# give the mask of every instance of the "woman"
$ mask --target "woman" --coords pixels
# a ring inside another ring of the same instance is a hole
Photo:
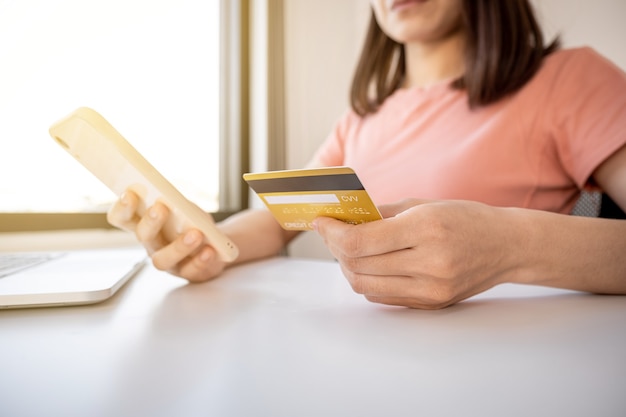
[[[626,222],[567,216],[582,188],[594,183],[626,209],[626,78],[624,73],[589,49],[558,51],[556,41],[546,47],[528,0],[491,1],[461,0],[390,1],[372,0],[374,15],[352,87],[352,106],[307,166],[349,165],[354,168],[386,219],[354,227],[329,218],[318,218],[314,223],[355,291],[372,301],[421,308],[443,308],[503,282],[520,282],[604,293],[626,293]],[[151,254],[155,266],[195,282],[218,276],[225,267],[210,247],[202,245],[200,232],[193,230],[169,243],[159,233],[168,211],[161,205],[154,206],[143,219],[134,215],[138,197],[129,192],[109,212],[110,223],[133,231]],[[296,235],[281,229],[268,212],[248,210],[219,225],[241,249],[237,263],[274,255]]]

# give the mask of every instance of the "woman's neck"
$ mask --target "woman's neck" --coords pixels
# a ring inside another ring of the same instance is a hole
[[[461,31],[435,42],[423,43],[405,43],[406,77],[402,87],[407,88],[411,88],[415,87],[426,88],[444,81],[455,79],[463,75],[465,69],[464,56],[464,37]]]

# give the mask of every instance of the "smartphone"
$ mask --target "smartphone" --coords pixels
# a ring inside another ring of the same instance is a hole
[[[81,107],[52,125],[49,130],[50,135],[56,142],[118,196],[128,189],[137,194],[141,199],[137,214],[143,215],[148,208],[158,201],[167,206],[170,211],[170,217],[163,230],[167,238],[171,239],[192,228],[197,228],[203,232],[206,242],[215,248],[221,260],[231,263],[238,255],[238,247],[217,228],[211,216],[187,199],[140,154],[107,120],[94,110],[86,107]]]

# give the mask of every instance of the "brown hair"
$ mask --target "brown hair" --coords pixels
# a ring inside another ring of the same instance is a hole
[[[544,36],[528,0],[463,0],[463,22],[466,33],[465,75],[451,83],[453,88],[466,90],[468,95],[468,103],[471,108],[490,104],[517,90],[530,80],[539,68],[544,57],[560,47],[558,37],[544,47]],[[353,110],[361,116],[375,112],[387,97],[400,87],[405,75],[405,55],[403,45],[391,39],[381,30],[372,12],[368,31],[353,79],[350,94],[350,100]]]

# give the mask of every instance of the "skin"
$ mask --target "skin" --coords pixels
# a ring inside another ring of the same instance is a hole
[[[297,233],[283,230],[267,210],[246,210],[230,217],[217,225],[239,247],[239,256],[232,264],[221,261],[213,247],[204,243],[202,233],[195,229],[191,229],[172,240],[167,240],[161,231],[169,215],[168,207],[158,203],[151,207],[144,216],[140,217],[136,214],[139,198],[129,190],[112,206],[108,213],[108,220],[112,225],[134,233],[139,241],[146,249],[155,267],[193,282],[203,282],[216,277],[227,267],[250,261],[277,255]],[[254,229],[249,227],[255,225]]]
[[[478,203],[463,201],[431,202],[408,200],[381,208],[388,218],[353,228],[332,218],[319,218],[315,220],[315,227],[339,262],[345,275],[354,290],[373,302],[427,309],[443,308],[484,291],[498,284],[507,282],[541,285],[607,294],[626,294],[626,262],[622,252],[626,245],[626,222],[618,220],[592,219],[524,209],[497,208]]]
[[[607,294],[626,294],[626,257],[622,254],[626,245],[626,221],[575,217],[527,209],[499,208],[469,201],[427,201],[411,199],[380,207],[384,220],[355,226],[329,218],[317,218],[313,224],[339,263],[352,288],[373,302],[427,309],[444,308],[504,282],[541,285]],[[283,230],[266,210],[246,210],[218,225],[240,248],[240,257],[232,264],[221,263],[212,247],[203,243],[200,231],[192,230],[169,241],[162,236],[161,229],[169,213],[166,207],[157,203],[142,217],[136,216],[137,196],[128,191],[109,211],[108,219],[111,224],[133,232],[151,255],[155,267],[194,282],[205,281],[217,276],[228,266],[275,255],[298,234]],[[380,26],[389,36],[405,45],[407,76],[403,88],[424,87],[454,78],[463,73],[463,52],[464,36],[460,18],[460,0],[435,0],[408,2],[372,0],[371,4]],[[592,178],[622,209],[626,209],[626,146],[598,166]],[[320,167],[319,161],[312,160],[307,167]]]
[[[464,38],[460,0],[435,0],[425,1],[421,0],[407,1],[381,0],[372,0],[370,3],[380,27],[389,37],[405,46],[407,74],[403,87],[407,88],[418,87],[425,87],[445,81],[449,81],[462,75],[464,71],[463,56]]]

